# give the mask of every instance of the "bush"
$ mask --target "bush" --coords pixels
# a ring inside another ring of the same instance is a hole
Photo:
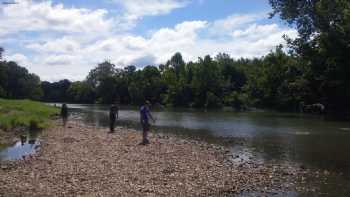
[[[244,93],[240,93],[236,91],[235,91],[231,93],[230,94],[225,96],[224,101],[225,104],[231,106],[236,110],[240,111],[242,110],[246,110],[248,107],[249,103],[249,99],[248,95]]]
[[[222,107],[222,100],[217,96],[213,93],[212,92],[208,92],[206,98],[206,102],[205,107],[209,108],[213,108]]]
[[[10,130],[15,127],[20,126],[24,126],[30,129],[41,129],[46,128],[50,126],[50,117],[55,114],[59,113],[59,109],[43,104],[45,103],[36,102],[28,100],[10,100],[0,99],[0,128],[4,130]]]

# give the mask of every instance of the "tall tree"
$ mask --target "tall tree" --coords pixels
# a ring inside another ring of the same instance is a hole
[[[291,48],[294,49],[294,52],[301,57],[302,64],[309,66],[309,71],[305,72],[305,77],[309,80],[312,91],[317,93],[315,102],[323,102],[331,109],[338,112],[343,111],[349,111],[350,107],[350,66],[348,65],[350,61],[350,30],[350,1],[346,0],[314,0],[310,1],[296,0],[270,0],[273,10],[272,16],[278,14],[281,18],[297,28],[299,33],[299,37],[295,39],[288,39]]]
[[[184,72],[184,69],[185,63],[182,57],[181,53],[177,52],[178,53],[175,53],[167,63],[166,65],[169,67],[170,67],[174,68],[177,78],[182,73],[180,72]]]
[[[116,73],[115,65],[109,62],[109,61],[105,61],[101,63],[95,68],[90,71],[87,77],[87,82],[91,84],[95,89],[104,78],[113,77]]]

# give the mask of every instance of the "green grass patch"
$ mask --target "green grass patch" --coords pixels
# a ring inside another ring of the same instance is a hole
[[[59,113],[59,109],[51,106],[49,106],[43,103],[29,100],[12,100],[0,99],[0,128],[6,131],[10,130],[15,127],[23,126],[32,129],[41,129],[49,127],[51,124],[51,117],[56,114]]]

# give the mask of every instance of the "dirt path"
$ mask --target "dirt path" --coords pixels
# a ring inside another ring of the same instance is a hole
[[[108,134],[106,129],[90,127],[74,122],[69,124],[65,131],[60,126],[44,131],[42,138],[42,147],[38,154],[30,158],[17,162],[9,167],[0,169],[0,196],[223,196],[237,194],[244,192],[249,193],[252,189],[262,194],[269,194],[278,190],[283,191],[293,189],[294,184],[284,184],[295,175],[284,174],[274,167],[257,165],[252,167],[228,165],[224,158],[225,150],[212,145],[163,135],[155,135],[150,137],[151,144],[146,146],[137,145],[141,139],[141,133],[137,131],[128,129],[117,129],[116,134]]]

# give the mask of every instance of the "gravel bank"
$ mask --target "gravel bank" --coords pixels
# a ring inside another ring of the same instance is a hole
[[[141,140],[141,133],[132,129],[120,128],[113,134],[108,134],[107,129],[90,127],[77,122],[71,122],[65,130],[59,126],[43,131],[42,138],[42,147],[38,154],[17,162],[2,165],[0,171],[0,196],[212,196],[259,195],[270,195],[286,191],[295,191],[295,182],[298,172],[292,170],[284,171],[285,167],[258,165],[251,163],[247,165],[235,165],[227,161],[226,156],[227,152],[224,148],[202,142],[181,139],[173,136],[159,135],[150,135],[151,144],[146,146],[137,145]]]

